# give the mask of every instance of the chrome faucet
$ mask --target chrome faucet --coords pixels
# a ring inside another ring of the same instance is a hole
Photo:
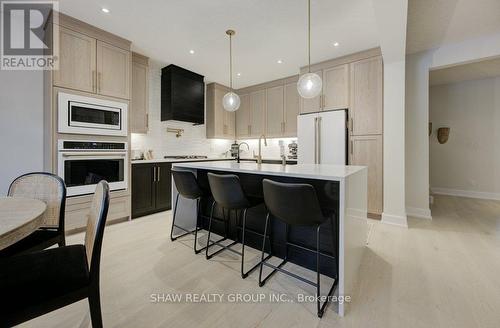
[[[237,163],[240,163],[240,149],[241,145],[246,145],[247,147],[247,151],[251,150],[249,149],[249,145],[245,142],[241,142],[238,146],[237,159]]]
[[[267,142],[266,137],[263,133],[259,138],[259,145],[258,149],[257,162],[258,164],[262,164],[261,145],[261,141],[263,137],[264,140],[264,145],[267,146]]]

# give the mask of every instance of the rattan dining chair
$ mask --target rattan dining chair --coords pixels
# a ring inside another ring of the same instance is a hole
[[[38,251],[0,259],[0,288],[2,300],[2,306],[0,306],[0,327],[10,327],[32,319],[86,298],[88,297],[92,326],[98,328],[103,326],[100,303],[100,267],[102,240],[109,206],[109,187],[107,182],[101,181],[97,185],[88,217],[87,226],[84,245],[72,245]]]
[[[65,231],[64,231],[66,195],[66,187],[64,181],[58,176],[50,173],[42,172],[36,172],[23,175],[15,179],[11,184],[8,191],[8,196],[13,197],[35,198],[46,203],[47,207],[45,212],[42,226],[26,237],[12,245],[0,251],[0,256],[3,257],[45,249],[56,244],[59,246],[65,246]]]

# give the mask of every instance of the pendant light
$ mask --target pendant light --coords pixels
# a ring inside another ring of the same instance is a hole
[[[322,80],[320,76],[315,73],[311,73],[310,67],[311,65],[311,2],[312,1],[308,0],[308,73],[301,75],[297,83],[298,92],[302,98],[313,98],[319,95],[322,89]]]
[[[227,30],[226,33],[229,37],[230,53],[230,91],[224,95],[222,102],[223,102],[223,106],[226,111],[233,112],[237,110],[240,106],[240,100],[239,96],[235,93],[233,92],[232,75],[232,38],[235,34],[235,30]]]

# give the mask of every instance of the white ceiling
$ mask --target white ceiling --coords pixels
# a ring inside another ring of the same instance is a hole
[[[238,88],[297,74],[300,67],[307,64],[307,0],[136,0],[62,0],[59,7],[62,12],[132,41],[134,50],[165,64],[173,63],[204,75],[209,83],[213,81],[227,85],[229,80],[229,42],[224,32],[229,28],[237,30],[233,41],[234,73],[241,72],[241,77],[234,79],[234,87]],[[312,0],[312,63],[379,46],[377,28],[372,6],[372,0]],[[101,11],[102,6],[108,8],[111,12],[107,15]],[[283,59],[283,64],[277,64],[277,59]],[[339,42],[340,46],[334,47],[333,42]],[[195,51],[194,55],[189,54],[190,49]]]
[[[492,34],[500,32],[500,0],[408,0],[407,48],[407,53],[409,54],[433,48],[443,44],[458,42],[484,35]]]
[[[430,86],[439,85],[471,80],[476,80],[496,77],[500,76],[500,58],[486,60],[457,66],[430,71]]]

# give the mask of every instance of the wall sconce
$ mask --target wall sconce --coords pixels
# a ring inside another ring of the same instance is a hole
[[[184,129],[170,128],[167,127],[167,133],[174,133],[176,134],[176,138],[177,138],[181,137],[184,132]]]
[[[428,125],[428,133],[430,137],[432,134],[432,122],[429,122]]]
[[[447,142],[449,138],[450,128],[448,127],[443,127],[438,129],[438,136],[437,136],[439,144],[443,144]]]

